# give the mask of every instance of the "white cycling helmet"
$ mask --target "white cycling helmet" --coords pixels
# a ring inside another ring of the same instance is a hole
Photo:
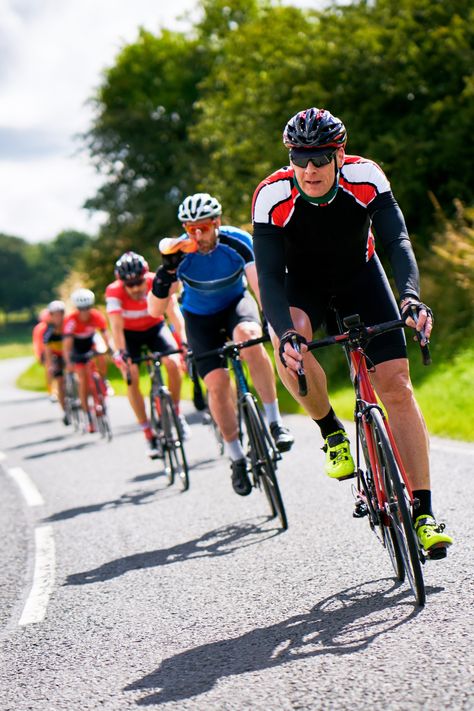
[[[85,309],[90,308],[94,305],[95,301],[95,295],[90,289],[81,288],[74,291],[71,295],[71,300],[76,308],[81,309]]]
[[[49,303],[47,309],[49,313],[64,312],[65,310],[65,305],[63,301],[59,300],[54,300]]]
[[[191,222],[195,222],[220,216],[222,212],[222,208],[218,200],[207,193],[196,193],[185,198],[178,208],[178,218],[182,223]]]

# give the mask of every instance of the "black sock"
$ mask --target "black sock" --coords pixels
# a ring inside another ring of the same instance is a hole
[[[415,521],[418,516],[426,515],[433,516],[431,505],[431,490],[413,490],[413,497],[419,501],[419,506],[413,510],[413,518]]]
[[[320,428],[323,439],[325,439],[330,435],[339,430],[344,430],[344,426],[335,414],[333,408],[331,407],[327,415],[323,418],[318,420],[314,419],[316,423]]]

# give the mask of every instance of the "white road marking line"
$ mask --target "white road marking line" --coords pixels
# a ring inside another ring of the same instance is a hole
[[[22,468],[18,467],[8,469],[8,474],[12,477],[20,489],[26,501],[29,506],[39,506],[44,505],[44,501],[40,493],[30,478]]]
[[[55,549],[53,531],[52,526],[42,526],[35,529],[35,566],[32,587],[26,602],[20,619],[18,625],[23,626],[29,624],[41,622],[45,617],[49,599],[53,589],[55,574]]]
[[[5,460],[7,455],[3,452],[0,451],[0,461],[1,461]]]
[[[460,446],[460,447],[441,444],[435,443],[431,443],[431,449],[439,451],[463,455],[474,456],[474,447],[470,449],[469,448]]]

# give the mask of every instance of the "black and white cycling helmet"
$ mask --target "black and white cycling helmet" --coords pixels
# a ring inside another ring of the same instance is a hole
[[[207,193],[196,193],[185,198],[178,208],[178,219],[183,223],[200,221],[206,219],[212,219],[220,216],[222,212],[222,207],[218,200]]]
[[[71,300],[75,307],[79,309],[85,309],[90,308],[94,305],[95,301],[95,295],[91,290],[83,288],[79,288],[71,294]]]
[[[59,300],[54,300],[49,303],[47,309],[50,314],[58,312],[65,312],[65,305],[63,301]]]
[[[149,271],[149,265],[143,256],[132,251],[128,251],[121,256],[117,261],[115,265],[115,277],[125,282],[138,279]]]
[[[347,133],[344,125],[340,119],[332,115],[328,110],[313,107],[299,112],[290,119],[286,125],[283,134],[283,143],[288,148],[309,148],[322,149],[343,147],[347,139]]]

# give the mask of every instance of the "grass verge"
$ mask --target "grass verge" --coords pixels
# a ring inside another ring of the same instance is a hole
[[[414,363],[413,378],[416,395],[431,434],[466,441],[474,441],[474,347],[468,347],[459,352],[450,362],[441,361],[427,369],[423,369]],[[338,415],[344,419],[352,419],[354,397],[351,387],[341,386],[337,378],[331,390],[331,402]],[[45,390],[43,368],[35,363],[22,374],[17,382],[19,387],[32,390]],[[281,411],[285,413],[303,413],[304,411],[285,389],[279,384],[278,391]],[[117,395],[126,395],[126,385],[116,367],[110,364],[108,376]],[[192,384],[186,377],[183,384],[183,399],[192,399]],[[142,392],[147,393],[149,389],[149,377],[144,371],[141,376],[141,384]],[[411,363],[418,355],[414,352]]]

